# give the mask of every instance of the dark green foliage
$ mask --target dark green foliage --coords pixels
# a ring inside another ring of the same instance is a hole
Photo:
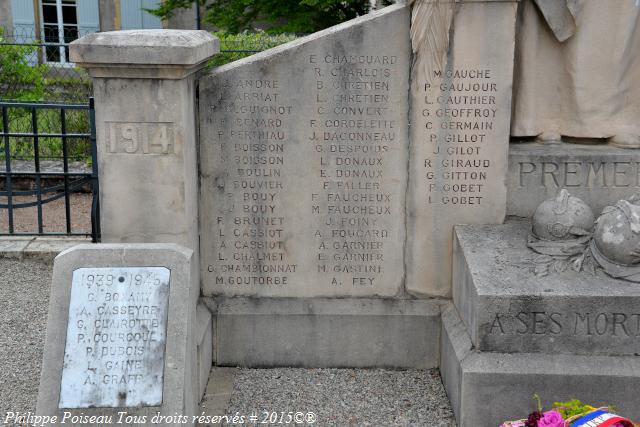
[[[245,32],[238,34],[231,34],[221,31],[214,33],[219,39],[221,52],[212,59],[209,64],[211,66],[219,66],[254,54],[260,51],[266,50],[279,45],[296,39],[296,35],[285,34],[269,35],[263,31],[249,32]]]
[[[369,0],[200,0],[201,4],[206,4],[206,21],[223,30],[232,33],[255,29],[256,23],[264,23],[268,27],[267,32],[272,33],[311,33],[345,21],[367,13],[370,5]],[[194,0],[165,0],[158,9],[150,10],[150,12],[163,18],[169,18],[175,9],[192,7]]]

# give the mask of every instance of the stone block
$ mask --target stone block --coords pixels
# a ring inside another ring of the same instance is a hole
[[[177,414],[188,416],[196,413],[200,397],[197,371],[196,306],[199,293],[198,270],[191,250],[172,244],[102,244],[77,246],[62,253],[55,259],[44,354],[37,405],[37,415],[57,416],[59,421],[64,415],[117,416],[118,410],[147,419],[139,425],[152,425],[152,417],[158,413],[165,416]],[[186,425],[177,421],[166,425]],[[78,422],[85,425],[91,422]]]
[[[410,57],[408,6],[391,6],[213,70],[200,81],[201,248],[203,293],[207,295],[274,297],[395,296],[402,293],[405,202],[408,147],[408,88]]]
[[[442,380],[444,385],[456,419],[460,419],[462,373],[460,361],[464,360],[473,349],[473,345],[465,327],[456,310],[450,303],[448,306],[443,307],[441,322],[442,327],[441,332],[441,354],[439,367]]]
[[[109,243],[124,242],[171,242],[198,250],[198,165],[196,147],[196,80],[193,73],[203,67],[208,59],[219,50],[217,38],[204,31],[168,30],[133,30],[90,34],[71,43],[70,50],[73,61],[91,72],[96,106],[96,134],[99,167],[102,240]]]
[[[422,300],[346,299],[265,299],[237,298],[220,298],[216,319],[217,327],[215,348],[217,364],[221,366],[270,367],[375,367],[428,369],[438,366],[439,350],[440,316],[439,302]]]
[[[466,332],[464,324],[454,310],[443,315],[442,367],[441,371],[446,390],[451,400],[459,427],[498,426],[501,422],[525,417],[535,408],[534,393],[542,398],[543,407],[548,408],[556,401],[566,401],[574,398],[595,405],[614,405],[617,412],[632,419],[640,419],[640,409],[635,392],[640,386],[640,361],[637,357],[625,356],[586,356],[576,355],[479,352],[471,349],[469,336],[465,337]]]
[[[166,30],[150,29],[140,30],[112,31],[92,33],[72,42],[70,46],[70,60],[88,69],[93,77],[161,78],[182,78],[199,68],[201,64],[219,52],[219,40],[207,31],[185,30]]]
[[[34,238],[32,237],[26,237],[16,236],[6,237],[2,236],[4,237],[0,237],[0,258],[22,259],[24,256],[24,250]]]
[[[197,307],[196,320],[197,329],[196,333],[197,341],[198,386],[199,396],[203,396],[206,389],[210,371],[212,367],[213,359],[213,343],[212,320],[211,313],[205,304],[199,303]]]
[[[5,1],[0,3],[0,27],[5,28],[5,35],[10,35],[14,34],[13,22],[12,1]]]
[[[572,194],[584,200],[592,209],[597,216],[604,207],[640,191],[640,155],[637,151],[618,148],[608,145],[584,145],[565,143],[560,144],[512,143],[509,150],[509,167],[507,177],[508,196],[507,201],[507,215],[531,217],[541,202],[556,195],[559,189],[565,188]]]
[[[451,295],[452,230],[455,224],[501,223],[505,218],[507,193],[505,183],[510,126],[515,30],[517,2],[439,2],[434,6],[413,8],[412,31],[414,56],[410,97],[411,113],[409,178],[406,263],[407,269],[406,290],[413,295],[447,297]]]
[[[58,254],[77,245],[90,243],[91,239],[71,238],[57,238],[37,237],[30,242],[23,250],[25,258],[34,259],[48,263],[52,263]]]
[[[226,414],[229,406],[233,391],[233,382],[238,368],[224,367],[214,367],[211,371],[205,394],[201,402],[200,411],[210,415]]]
[[[513,220],[502,225],[486,226],[458,226],[455,230],[454,292],[453,300],[469,331],[473,344],[481,351],[599,355],[640,355],[640,288],[639,284],[614,279],[600,272],[595,275],[585,272],[577,273],[571,270],[561,273],[551,272],[545,276],[538,277],[533,272],[537,254],[525,247],[530,227],[530,222]]]

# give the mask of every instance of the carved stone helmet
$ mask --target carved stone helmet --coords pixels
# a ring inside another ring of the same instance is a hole
[[[624,266],[633,266],[640,263],[640,195],[636,195],[627,200],[621,200],[617,202],[615,206],[609,206],[605,208],[598,219],[594,233],[594,243],[600,255],[604,257],[609,261],[616,264]]]
[[[573,239],[590,234],[594,226],[594,216],[590,207],[580,199],[571,195],[567,190],[562,189],[556,197],[547,200],[541,203],[536,210],[533,217],[533,227],[532,232],[538,239],[551,241],[568,240]]]

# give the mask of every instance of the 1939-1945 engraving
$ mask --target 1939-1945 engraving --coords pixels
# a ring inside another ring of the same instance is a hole
[[[163,267],[136,267],[132,268],[78,268],[73,274],[69,315],[59,407],[65,408],[154,406],[162,404],[164,362],[170,271]]]

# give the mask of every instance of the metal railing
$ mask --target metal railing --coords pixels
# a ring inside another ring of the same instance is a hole
[[[100,219],[98,170],[96,146],[95,113],[92,97],[89,104],[61,104],[12,102],[0,101],[1,120],[0,143],[0,217],[5,210],[7,220],[4,227],[0,226],[0,235],[45,236],[90,236],[94,242],[100,241]],[[90,194],[90,230],[73,228],[73,215],[81,215],[72,211],[72,198],[81,191]],[[64,199],[64,221],[63,230],[47,231],[43,219],[43,207],[59,199]],[[17,210],[35,208],[37,212],[37,221],[31,224],[23,225],[19,231],[15,223]],[[88,127],[84,120],[88,122],[89,132],[82,131]],[[46,167],[42,164],[49,161]]]

